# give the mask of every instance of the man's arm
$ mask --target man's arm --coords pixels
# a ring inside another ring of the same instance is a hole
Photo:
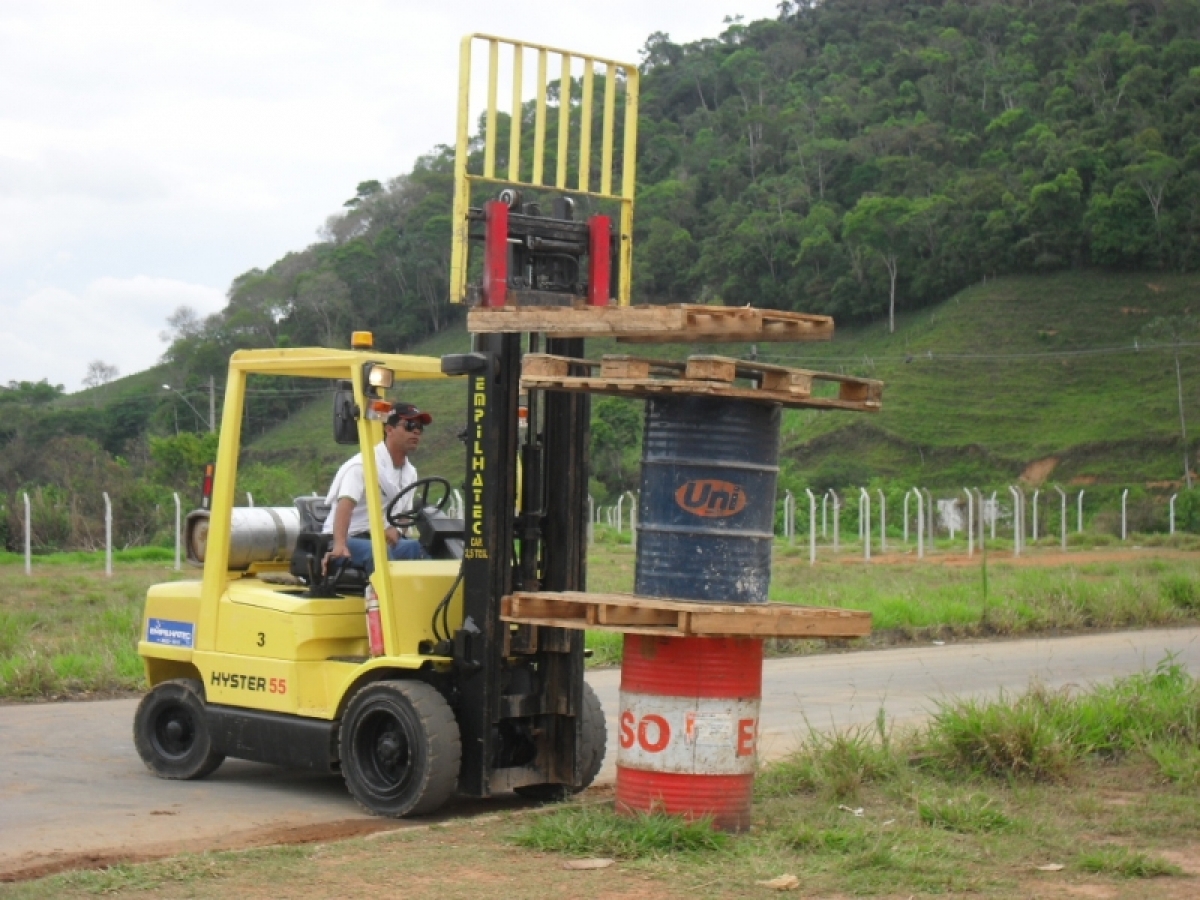
[[[328,557],[350,557],[351,553],[347,545],[351,517],[356,504],[354,500],[348,497],[340,497],[335,506],[332,527],[332,544]]]

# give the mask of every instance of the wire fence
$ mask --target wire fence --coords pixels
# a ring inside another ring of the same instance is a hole
[[[1000,542],[1018,558],[1035,542],[1069,551],[1073,535],[1107,535],[1124,543],[1152,533],[1171,535],[1200,523],[1200,491],[1178,491],[1159,498],[1138,491],[1131,504],[1131,487],[1069,491],[1058,485],[1031,489],[1009,484],[1003,489],[964,488],[952,495],[920,487],[805,490],[799,494],[787,489],[777,501],[775,537],[789,544],[808,543],[810,565],[821,555],[837,556],[852,551],[869,561],[873,554],[895,552],[914,553],[918,560],[937,552],[964,552],[972,558],[986,542]],[[591,494],[587,498],[587,544],[596,543],[596,526],[603,525],[637,543],[640,491],[620,493],[615,503],[597,504]],[[25,572],[32,574],[33,546],[30,495],[24,492],[22,520]],[[104,492],[104,553],[106,574],[112,575],[112,503]],[[180,496],[174,492],[174,568],[181,569],[183,517]],[[465,504],[461,490],[451,491],[444,512],[452,518],[462,518]],[[245,493],[245,508],[255,508],[254,495]]]

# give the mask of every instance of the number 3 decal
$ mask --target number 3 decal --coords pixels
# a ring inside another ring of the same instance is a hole
[[[265,633],[259,632],[257,635],[257,640],[256,644],[259,648],[265,646]]]

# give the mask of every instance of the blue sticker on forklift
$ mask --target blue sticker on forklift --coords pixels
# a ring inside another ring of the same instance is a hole
[[[194,636],[194,623],[151,618],[148,623],[147,632],[147,641],[168,646],[192,648]]]

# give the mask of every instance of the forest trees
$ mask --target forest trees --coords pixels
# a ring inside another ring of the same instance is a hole
[[[886,316],[893,328],[897,297],[909,308],[937,302],[985,275],[1089,265],[1192,271],[1200,262],[1200,70],[1200,0],[1033,4],[1004,0],[982,4],[828,0],[823,3],[782,4],[777,20],[732,24],[720,38],[678,46],[657,32],[643,50],[643,120],[642,191],[675,184],[671,216],[638,214],[635,258],[644,277],[634,283],[635,298],[651,300],[711,299],[832,313],[844,320]]]

